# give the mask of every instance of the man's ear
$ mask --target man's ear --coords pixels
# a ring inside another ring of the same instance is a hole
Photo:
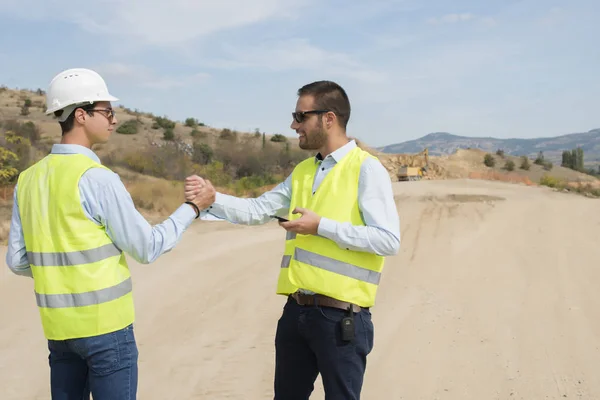
[[[326,126],[327,128],[331,128],[334,124],[337,118],[335,114],[332,112],[327,112],[325,115]]]
[[[86,114],[86,113],[82,108],[78,108],[73,112],[75,112],[74,119],[77,122],[81,124],[85,122]]]

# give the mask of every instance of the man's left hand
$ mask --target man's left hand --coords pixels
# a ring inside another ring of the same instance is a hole
[[[303,215],[299,218],[292,221],[284,222],[279,222],[279,225],[283,227],[287,231],[294,232],[300,234],[311,234],[315,235],[318,233],[318,229],[321,217],[312,211],[304,208],[295,208],[292,213],[295,214],[299,213]]]

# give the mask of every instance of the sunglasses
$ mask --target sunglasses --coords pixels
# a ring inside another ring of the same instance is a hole
[[[321,114],[329,112],[331,110],[310,110],[308,111],[304,111],[292,112],[293,119],[298,123],[302,123],[306,119],[308,114]]]
[[[89,110],[90,112],[97,111],[101,112],[104,115],[104,113],[108,113],[105,115],[106,117],[106,118],[112,121],[114,119],[115,115],[116,114],[114,109],[110,108],[105,108],[107,109],[93,109]]]

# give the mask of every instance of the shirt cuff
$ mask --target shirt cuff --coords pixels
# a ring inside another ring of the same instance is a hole
[[[336,225],[337,225],[336,221],[323,217],[321,217],[317,232],[318,234],[319,235],[329,239],[334,240],[335,235],[336,231]]]
[[[196,211],[191,205],[187,204],[183,204],[170,216],[176,222],[184,226],[184,228],[188,228],[192,223],[196,217]]]
[[[205,213],[209,213],[218,218],[223,219],[225,218],[224,210],[226,202],[226,195],[216,192],[215,196],[215,200],[213,204],[207,208],[201,211],[201,215],[205,215]]]

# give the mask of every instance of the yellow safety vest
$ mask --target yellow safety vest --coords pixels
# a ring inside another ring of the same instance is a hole
[[[127,326],[134,321],[134,309],[131,277],[124,253],[119,250],[106,233],[104,227],[96,224],[87,218],[81,206],[78,182],[84,172],[93,167],[106,168],[84,155],[76,154],[67,155],[51,154],[20,174],[18,181],[17,198],[27,254],[34,281],[34,290],[46,339],[60,340],[93,336],[112,332]]]
[[[334,241],[317,235],[296,234],[288,232],[277,287],[277,294],[287,295],[301,288],[364,307],[370,307],[374,305],[377,290],[384,264],[384,257],[371,253],[340,248]],[[373,156],[357,147],[340,160],[327,175],[313,195],[312,188],[318,166],[313,157],[307,159],[297,165],[292,173],[292,189],[289,220],[301,218],[301,214],[291,214],[295,207],[299,207],[308,209],[323,217],[342,223],[348,222],[354,225],[365,225],[360,215],[358,204],[358,183],[361,166],[365,158]]]

